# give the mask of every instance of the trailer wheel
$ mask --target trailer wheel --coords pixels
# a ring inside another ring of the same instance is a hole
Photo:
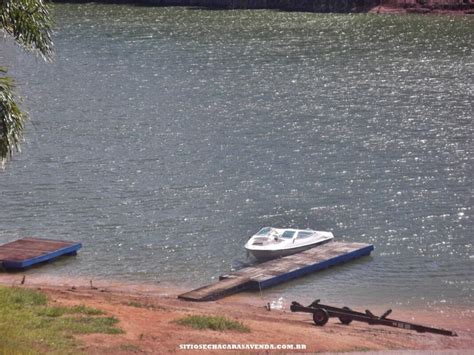
[[[324,309],[318,309],[314,311],[313,315],[313,319],[316,325],[321,326],[323,326],[328,322],[329,316],[328,312]]]
[[[345,325],[349,325],[352,321],[352,319],[350,317],[342,316],[340,317],[339,318],[340,322]],[[350,311],[352,310],[348,307],[343,307],[342,309],[345,310]]]

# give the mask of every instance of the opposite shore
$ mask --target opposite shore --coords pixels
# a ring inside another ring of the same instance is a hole
[[[305,344],[306,350],[295,351],[298,353],[401,350],[414,352],[440,350],[444,353],[466,354],[474,348],[474,314],[471,310],[452,307],[439,308],[434,311],[420,310],[394,310],[393,317],[411,322],[439,327],[456,331],[458,337],[450,337],[433,334],[421,334],[411,331],[354,322],[348,327],[332,319],[323,327],[315,327],[309,314],[291,313],[286,305],[280,310],[267,311],[265,301],[255,294],[244,294],[232,296],[219,301],[198,303],[179,300],[176,296],[185,290],[157,285],[132,284],[116,282],[94,281],[76,278],[46,278],[28,274],[24,280],[22,274],[0,274],[0,285],[19,288],[26,288],[39,290],[47,295],[50,303],[56,306],[80,306],[93,307],[105,312],[108,316],[117,318],[124,334],[93,334],[77,336],[82,346],[77,350],[92,354],[112,353],[116,354],[137,353],[219,353],[214,351],[181,350],[183,344]],[[240,322],[250,329],[250,333],[190,329],[175,322],[187,315],[204,315],[223,316]],[[282,353],[277,351],[241,351],[240,353]],[[370,309],[378,313],[384,310],[379,306]]]
[[[213,9],[271,9],[283,11],[294,11],[324,13],[374,13],[405,14],[409,13],[420,14],[474,14],[474,0],[340,0],[336,1],[324,0],[97,0],[98,3],[122,3],[149,6],[175,6],[198,7]],[[54,2],[63,3],[82,3],[91,2],[88,0],[53,0]]]

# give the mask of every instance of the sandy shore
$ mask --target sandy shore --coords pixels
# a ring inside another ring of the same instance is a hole
[[[27,275],[24,285],[20,284],[24,274],[0,274],[0,285],[40,289],[47,294],[53,304],[74,305],[82,304],[100,309],[120,319],[119,325],[126,333],[118,335],[91,335],[80,337],[84,344],[82,350],[90,354],[117,354],[140,353],[161,354],[165,353],[196,354],[210,353],[219,354],[224,352],[244,354],[250,353],[267,354],[343,352],[351,351],[368,353],[383,351],[396,354],[405,353],[411,354],[420,352],[450,354],[468,354],[474,351],[474,310],[446,308],[432,311],[395,310],[392,316],[397,319],[454,330],[459,334],[456,338],[432,334],[424,334],[393,328],[354,322],[346,327],[333,318],[323,328],[313,325],[310,315],[290,312],[286,304],[282,311],[265,309],[266,301],[260,298],[258,294],[246,293],[214,302],[196,303],[178,300],[176,296],[185,290],[160,286],[107,281],[94,281],[91,288],[90,280],[83,279],[47,278]],[[186,315],[220,315],[239,320],[252,329],[250,333],[239,333],[231,331],[219,332],[208,330],[195,330],[178,325],[174,321]],[[307,350],[213,351],[179,349],[182,344],[304,344]],[[375,305],[372,310],[380,314],[384,309]]]

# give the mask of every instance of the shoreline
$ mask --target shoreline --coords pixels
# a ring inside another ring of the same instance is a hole
[[[417,6],[413,7],[408,7],[388,5],[379,5],[370,9],[367,13],[375,14],[379,14],[408,15],[412,14],[427,15],[449,15],[456,16],[470,15],[474,14],[474,9],[462,10],[451,9],[447,9],[428,7]]]
[[[387,14],[392,14],[396,15],[407,14],[450,15],[470,15],[474,14],[474,3],[465,3],[461,1],[438,1],[427,0],[423,1],[415,0],[345,0],[333,2],[322,0],[299,1],[295,0],[95,0],[94,3],[113,4],[126,4],[138,6],[181,7],[199,8],[213,10],[251,10],[264,9],[280,11],[297,12],[328,13],[343,13],[347,14],[356,13]],[[90,0],[53,0],[54,3],[90,3]]]
[[[9,286],[21,286],[22,279],[25,275],[25,287],[43,287],[82,288],[87,289],[93,286],[113,292],[127,293],[141,295],[149,295],[172,294],[176,296],[202,287],[217,281],[211,279],[207,281],[195,283],[185,282],[178,283],[177,281],[154,281],[145,279],[133,280],[129,278],[121,279],[106,276],[102,277],[90,275],[79,275],[69,276],[61,274],[57,275],[50,275],[46,273],[35,273],[29,274],[28,270],[21,272],[0,272],[0,285]],[[374,301],[374,297],[361,298],[359,294],[355,301],[347,305],[353,308],[358,309],[369,307],[383,311],[390,308],[404,312],[420,311],[427,312],[434,312],[438,309],[453,309],[459,312],[474,312],[474,306],[461,300],[438,301],[430,299],[426,300],[406,298],[400,298],[396,300],[388,300],[382,297],[380,302]],[[291,286],[277,285],[260,291],[254,290],[242,291],[217,300],[221,301],[231,298],[237,299],[241,298],[251,305],[265,305],[281,298],[288,307],[292,300],[303,304],[310,303],[316,298],[309,293],[291,292]],[[333,301],[334,304],[349,302],[352,297],[343,297]],[[330,296],[321,298],[321,303],[330,303]]]
[[[106,353],[123,354],[135,352],[156,353],[157,349],[183,354],[193,353],[197,350],[180,350],[180,344],[306,344],[306,350],[301,353],[356,351],[386,351],[390,350],[407,351],[452,350],[457,354],[474,348],[474,311],[468,308],[440,307],[436,312],[425,310],[394,309],[393,318],[457,331],[458,337],[451,337],[380,326],[370,326],[364,323],[354,322],[347,327],[332,319],[323,327],[314,326],[310,315],[302,313],[291,313],[287,305],[281,310],[266,310],[264,300],[252,294],[243,293],[212,302],[189,302],[177,299],[177,295],[184,290],[178,287],[97,280],[91,285],[89,280],[82,278],[37,277],[29,274],[21,285],[23,274],[0,274],[0,284],[5,286],[37,289],[47,294],[52,303],[66,306],[83,305],[100,309],[120,319],[119,325],[126,333],[118,335],[93,334],[78,337],[83,344],[80,350],[93,354]],[[219,315],[238,320],[251,329],[249,334],[226,331],[195,330],[178,325],[175,321],[187,315]],[[377,314],[385,310],[379,304],[369,308]],[[218,352],[201,350],[196,353],[216,353]]]

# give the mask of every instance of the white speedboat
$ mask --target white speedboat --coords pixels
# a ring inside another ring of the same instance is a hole
[[[264,227],[257,233],[251,237],[245,245],[245,249],[253,255],[258,261],[272,259],[297,253],[317,246],[324,243],[328,242],[335,237],[331,232],[322,231],[291,229],[284,229],[268,227]]]

